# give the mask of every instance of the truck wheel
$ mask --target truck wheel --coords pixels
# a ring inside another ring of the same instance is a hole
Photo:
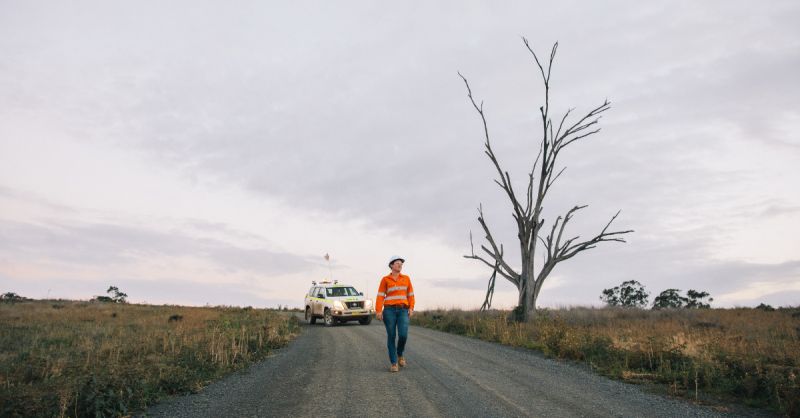
[[[371,322],[372,321],[372,317],[371,316],[367,316],[367,317],[359,319],[359,323],[362,325],[369,325]]]
[[[315,318],[311,312],[309,307],[306,307],[305,314],[305,318],[308,323],[313,325],[316,321],[316,316]]]
[[[330,310],[329,309],[325,309],[324,314],[324,324],[326,327],[330,327],[334,325],[334,319]]]

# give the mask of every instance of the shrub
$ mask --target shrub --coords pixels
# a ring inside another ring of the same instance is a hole
[[[13,292],[7,292],[1,295],[0,296],[0,302],[5,303],[14,303],[19,302],[29,301],[33,300],[19,295]]]
[[[660,293],[655,299],[653,305],[653,309],[660,309],[671,308],[676,309],[684,307],[685,304],[688,303],[688,299],[680,295],[680,289],[667,289]]]
[[[687,301],[686,308],[705,309],[709,309],[711,304],[703,302],[703,299],[708,298],[708,302],[712,302],[714,298],[709,298],[710,294],[704,291],[697,291],[690,289],[687,292]]]
[[[632,307],[643,307],[647,305],[649,295],[642,284],[634,280],[624,282],[619,286],[608,289],[604,289],[600,298],[604,302],[609,306]]]
[[[127,299],[128,295],[122,292],[115,286],[110,286],[107,291],[110,296],[95,296],[90,300],[94,302],[111,303],[127,303]]]
[[[677,309],[681,308],[694,309],[706,309],[710,308],[710,304],[705,302],[704,299],[708,298],[708,302],[712,302],[714,298],[709,298],[710,294],[708,292],[689,289],[686,297],[680,295],[680,289],[667,289],[654,299],[653,309]]]

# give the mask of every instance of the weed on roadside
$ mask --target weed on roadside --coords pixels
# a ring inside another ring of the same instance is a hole
[[[264,358],[271,350],[284,346],[299,332],[299,324],[295,316],[262,309],[223,307],[191,307],[106,304],[64,301],[35,301],[0,305],[0,398],[0,416],[125,416],[141,410],[164,396],[195,391],[220,376]]]
[[[672,395],[695,399],[711,396],[756,407],[767,408],[791,416],[800,416],[800,336],[796,330],[800,323],[798,309],[777,309],[773,311],[743,308],[733,309],[677,310],[604,309],[573,308],[574,309],[540,310],[532,322],[524,323],[509,320],[509,313],[505,311],[486,312],[451,310],[422,311],[412,317],[412,324],[508,345],[538,350],[550,357],[584,362],[599,374],[635,383],[652,383],[666,386]]]

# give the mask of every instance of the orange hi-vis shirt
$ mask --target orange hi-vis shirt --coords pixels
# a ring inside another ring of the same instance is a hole
[[[384,305],[389,306],[404,306],[413,311],[415,302],[413,288],[409,276],[401,274],[395,279],[388,275],[382,278],[378,291],[376,302],[376,313],[382,312]]]

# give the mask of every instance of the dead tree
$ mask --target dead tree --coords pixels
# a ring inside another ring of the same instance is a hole
[[[558,46],[557,42],[553,45],[546,70],[526,39],[522,38],[525,46],[532,56],[539,70],[544,86],[544,104],[539,108],[542,126],[541,139],[538,152],[528,176],[526,196],[519,196],[512,186],[511,177],[508,172],[503,170],[491,146],[489,131],[482,101],[478,104],[475,100],[467,79],[459,73],[466,86],[469,100],[481,118],[485,140],[485,153],[497,171],[498,177],[495,181],[505,193],[512,205],[514,219],[517,225],[521,259],[519,273],[504,260],[502,246],[498,244],[487,225],[480,205],[478,220],[484,232],[489,246],[481,245],[485,257],[475,253],[471,238],[471,254],[463,257],[481,261],[492,269],[492,276],[483,309],[488,308],[494,288],[494,279],[498,274],[514,284],[518,290],[518,319],[526,321],[534,317],[538,298],[543,284],[558,263],[568,260],[581,252],[595,247],[598,243],[608,241],[626,242],[621,236],[634,231],[609,231],[609,227],[621,212],[618,211],[595,237],[581,241],[579,236],[565,235],[566,226],[577,212],[588,206],[576,205],[554,221],[546,228],[542,212],[548,192],[567,167],[557,170],[556,163],[559,155],[567,146],[599,132],[598,122],[602,114],[611,107],[607,100],[579,118],[569,118],[574,109],[568,110],[554,123],[550,115],[550,80],[552,67]],[[540,266],[536,262],[537,250],[544,251]]]

